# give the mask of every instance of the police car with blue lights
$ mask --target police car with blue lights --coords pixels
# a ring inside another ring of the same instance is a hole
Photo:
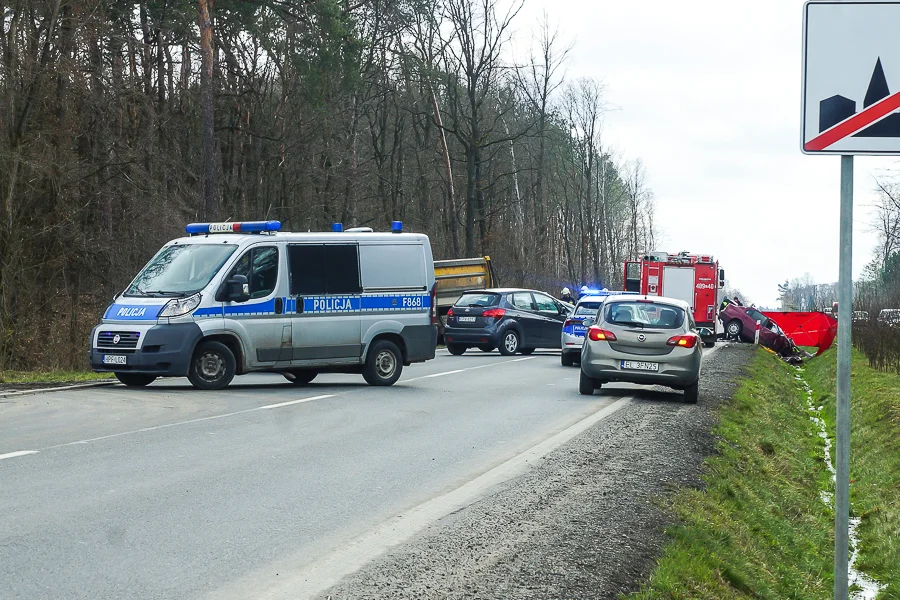
[[[393,222],[392,233],[377,233],[368,228],[343,229],[338,223],[327,233],[286,233],[277,220],[233,223],[197,223],[186,226],[188,236],[167,242],[121,294],[116,296],[91,336],[90,364],[94,371],[111,372],[125,385],[146,386],[160,376],[187,376],[195,388],[222,389],[237,375],[253,372],[278,372],[297,385],[307,384],[322,372],[360,373],[371,385],[391,385],[399,379],[403,366],[434,358],[437,337],[436,292],[432,252],[427,235],[403,233],[401,222]]]
[[[564,323],[561,335],[561,346],[562,350],[561,359],[562,366],[573,366],[580,358],[587,328],[583,323],[586,318],[595,318],[600,307],[608,296],[615,295],[634,294],[632,292],[601,290],[593,290],[582,288],[581,295],[576,303],[575,307]]]

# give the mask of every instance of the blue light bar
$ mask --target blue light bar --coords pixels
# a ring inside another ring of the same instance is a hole
[[[186,226],[186,232],[191,235],[200,234],[229,233],[250,233],[275,232],[281,230],[281,222],[273,220],[267,221],[212,223],[191,223]]]
[[[332,232],[343,232],[343,225],[340,223],[333,223],[332,226]]]
[[[391,226],[393,234],[394,233],[402,233],[403,229],[403,225],[401,221],[393,221]]]

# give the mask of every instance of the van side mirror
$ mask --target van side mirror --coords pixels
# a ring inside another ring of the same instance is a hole
[[[225,297],[226,301],[237,302],[245,302],[250,299],[249,283],[247,277],[241,274],[234,274],[226,283],[226,292]]]
[[[720,288],[724,288],[725,284],[725,273],[724,269],[719,269],[719,286]]]

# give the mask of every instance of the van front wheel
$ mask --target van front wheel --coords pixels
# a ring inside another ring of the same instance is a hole
[[[381,340],[374,343],[369,349],[363,371],[363,376],[367,383],[374,386],[389,386],[394,384],[401,376],[403,365],[402,353],[395,343],[385,340]]]
[[[219,342],[207,341],[199,344],[194,352],[189,371],[188,378],[194,387],[206,390],[218,390],[227,386],[234,378],[236,371],[236,361],[233,353],[227,346]]]

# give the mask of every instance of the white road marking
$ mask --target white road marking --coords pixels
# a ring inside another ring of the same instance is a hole
[[[38,451],[15,451],[17,452],[12,452],[4,454],[0,454],[0,460],[22,456],[34,454],[38,453]]]
[[[484,364],[478,366],[459,369],[433,374],[406,379],[402,379],[397,383],[407,383],[420,380],[434,378],[452,374],[456,374],[475,370],[488,368],[520,361],[524,359],[517,359],[515,360],[511,360],[495,362]],[[535,357],[528,357],[529,359]]]
[[[465,371],[462,369],[458,369],[460,370],[455,370],[439,373],[429,375],[421,377],[423,379],[433,378],[460,373]]]
[[[286,577],[279,576],[278,581],[261,581],[259,577],[252,577],[237,584],[237,589],[229,589],[223,594],[217,592],[211,597],[253,597],[259,599],[286,599],[296,600],[314,597],[331,587],[392,547],[401,544],[426,527],[449,514],[465,508],[485,496],[490,489],[524,472],[540,459],[605,418],[630,404],[633,397],[626,397],[606,406],[564,430],[550,437],[454,490],[425,502],[379,525],[332,552],[304,566],[307,556],[298,558],[299,564],[280,564],[277,571]]]
[[[276,404],[266,405],[252,409],[249,409],[247,412],[272,409],[319,400],[322,400],[334,397],[336,396],[333,394],[305,398]]]
[[[218,419],[291,405],[336,397],[335,394],[328,394],[275,404],[266,405],[219,415],[213,415],[194,419],[133,430],[82,440],[45,447],[44,450],[64,447],[79,444],[83,444],[130,435],[207,421]]]

